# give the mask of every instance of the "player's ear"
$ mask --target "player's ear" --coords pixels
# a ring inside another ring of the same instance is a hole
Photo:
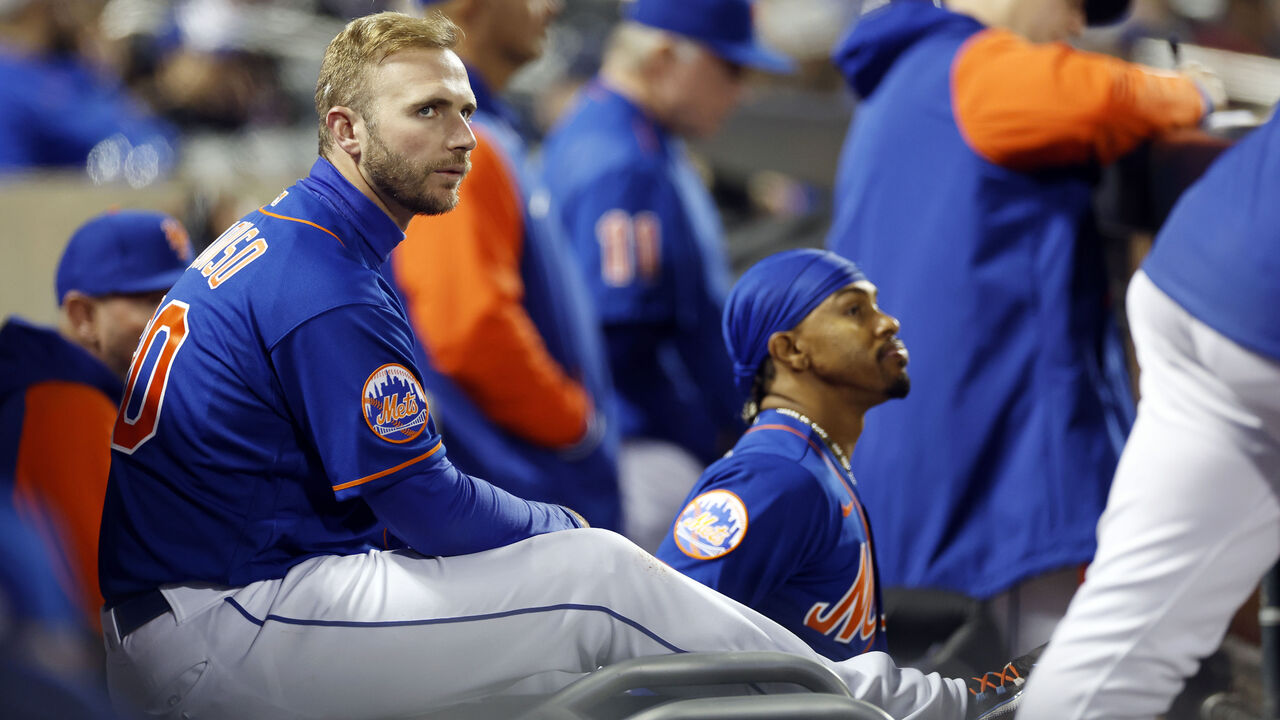
[[[360,157],[362,149],[359,135],[363,134],[363,120],[359,113],[353,109],[345,106],[333,106],[326,115],[326,125],[334,145],[356,160]],[[362,131],[357,134],[358,127]]]
[[[788,368],[793,372],[799,372],[809,368],[810,360],[807,354],[798,342],[798,338],[793,331],[780,331],[772,334],[769,339],[768,344],[769,355],[777,366]]]
[[[97,304],[94,299],[78,291],[73,290],[68,292],[63,301],[62,307],[67,329],[72,334],[72,339],[83,346],[89,346],[96,341],[96,318]]]

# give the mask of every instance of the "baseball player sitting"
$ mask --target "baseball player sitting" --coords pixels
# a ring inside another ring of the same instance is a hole
[[[782,252],[762,260],[745,273],[729,294],[722,325],[739,389],[748,397],[744,416],[753,423],[731,452],[705,471],[656,555],[678,570],[774,619],[829,659],[842,660],[870,650],[886,650],[881,599],[870,526],[848,464],[868,410],[890,398],[903,398],[909,390],[906,347],[895,337],[900,324],[876,305],[877,290],[853,263],[825,250],[800,249]]]
[[[477,103],[454,47],[458,29],[444,17],[381,13],[354,20],[328,45],[315,95],[322,154],[307,176],[231,227],[190,265],[142,335],[113,435],[113,459],[103,516],[100,573],[106,608],[102,614],[109,687],[123,711],[167,718],[378,718],[414,716],[497,694],[551,693],[599,667],[637,657],[692,651],[784,651],[824,663],[860,698],[912,720],[961,720],[1006,707],[1025,665],[987,679],[974,696],[962,681],[896,667],[885,653],[871,652],[838,663],[824,659],[778,623],[673,570],[616,533],[582,527],[580,516],[558,505],[523,500],[453,468],[424,398],[408,321],[381,269],[414,214],[451,210],[476,143],[468,121]],[[412,549],[386,550],[393,538]]]

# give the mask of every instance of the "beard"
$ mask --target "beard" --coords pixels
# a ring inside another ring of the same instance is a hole
[[[391,153],[375,129],[371,127],[369,147],[363,158],[365,168],[375,191],[416,214],[439,215],[453,209],[457,204],[459,183],[450,188],[437,190],[429,189],[428,184],[434,172],[447,167],[460,165],[464,166],[464,178],[471,166],[467,150],[458,152],[448,159],[425,166],[414,166],[402,156]]]
[[[891,382],[890,386],[886,389],[885,394],[888,399],[901,399],[907,397],[909,393],[911,384],[909,375],[904,371],[896,379]]]

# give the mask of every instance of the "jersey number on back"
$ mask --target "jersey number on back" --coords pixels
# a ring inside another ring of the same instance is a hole
[[[621,287],[631,284],[638,276],[649,283],[656,280],[660,273],[660,224],[656,214],[648,211],[638,213],[633,216],[620,209],[613,209],[603,214],[596,223],[596,233],[601,255],[601,276],[607,286]]]
[[[152,319],[144,332],[132,362],[122,402],[113,431],[112,448],[130,455],[155,435],[173,362],[188,334],[187,314],[189,305],[174,299],[162,307]]]

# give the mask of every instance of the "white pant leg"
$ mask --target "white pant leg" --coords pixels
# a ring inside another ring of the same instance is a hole
[[[493,551],[451,558],[428,558],[405,552],[372,552],[364,555],[315,558],[296,566],[283,580],[263,581],[223,594],[197,590],[214,601],[207,610],[160,617],[116,644],[107,632],[109,679],[114,695],[171,718],[377,718],[409,716],[499,692],[553,692],[597,667],[630,658],[681,651],[778,650],[820,660],[800,639],[761,615],[681,575],[617,534],[601,530],[574,530],[544,535]],[[963,683],[896,667],[884,653],[872,653],[840,663],[825,661],[859,697],[886,708],[895,717],[925,720],[963,718],[966,701]]]
[[[619,454],[619,480],[624,518],[624,534],[643,549],[653,554],[671,529],[675,518],[682,508],[686,497],[705,468],[691,453],[674,443],[649,439],[631,439],[623,442]]]
[[[1099,523],[1099,549],[1085,580],[1031,678],[1019,717],[1029,720],[1150,718],[1165,711],[1199,661],[1219,646],[1230,619],[1280,553],[1280,504],[1276,501],[1280,473],[1280,363],[1245,350],[1193,318],[1139,272],[1128,291],[1130,318],[1142,373],[1139,415],[1119,464],[1106,509]]]

